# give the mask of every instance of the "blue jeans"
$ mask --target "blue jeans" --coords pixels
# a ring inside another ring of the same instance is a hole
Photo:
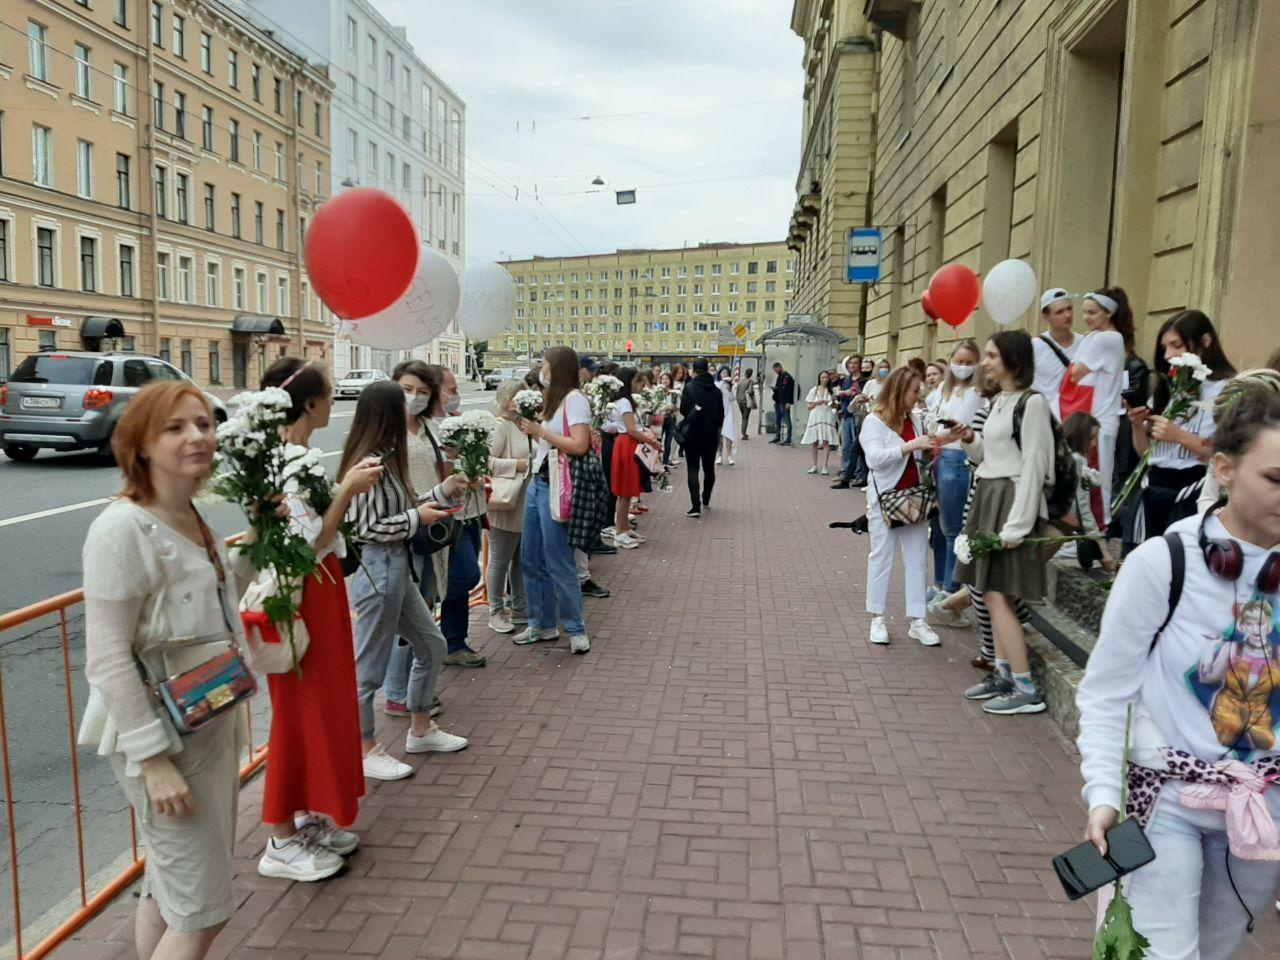
[[[775,440],[780,444],[790,445],[792,441],[792,427],[791,412],[788,405],[775,402]],[[782,427],[785,422],[786,428],[786,439],[782,439]]]
[[[840,427],[841,461],[841,477],[847,481],[865,478],[867,469],[863,452],[858,439],[859,419],[851,412],[841,420]]]
[[[529,609],[530,628],[537,630],[553,630],[560,620],[570,636],[586,634],[586,627],[582,612],[582,597],[573,550],[568,541],[567,524],[554,520],[551,513],[548,481],[536,475],[526,496],[521,557]]]
[[[970,486],[970,475],[968,461],[964,451],[955,449],[942,449],[936,461],[936,478],[939,506],[939,519],[945,544],[945,562],[943,572],[943,582],[949,593],[957,590],[958,586],[953,580],[956,562],[955,549],[955,540],[963,530],[965,508]]]
[[[450,549],[447,589],[441,604],[441,629],[446,639],[449,653],[454,653],[468,648],[466,642],[469,624],[469,593],[480,581],[479,559],[481,544],[481,521],[477,518],[463,521],[463,532],[458,542]]]

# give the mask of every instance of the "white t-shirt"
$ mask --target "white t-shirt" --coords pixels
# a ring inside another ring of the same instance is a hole
[[[1179,424],[1191,434],[1202,439],[1209,439],[1214,433],[1216,428],[1211,409],[1212,403],[1222,391],[1228,380],[1208,380],[1201,385],[1201,400],[1199,406],[1194,407],[1189,418]],[[1181,444],[1170,442],[1155,442],[1151,460],[1152,465],[1170,469],[1182,469],[1202,463],[1190,450]]]
[[[1123,389],[1125,358],[1125,347],[1122,335],[1116,331],[1094,331],[1084,337],[1074,361],[1088,368],[1092,372],[1081,381],[1082,385],[1094,387],[1094,393],[1091,414],[1101,422],[1103,418],[1114,419],[1122,412],[1121,396]],[[1102,430],[1108,430],[1105,423]]]
[[[953,420],[970,426],[975,416],[986,402],[975,387],[957,387],[949,397],[943,398],[937,408],[937,418]],[[944,449],[963,449],[959,441],[945,445]]]
[[[874,400],[882,390],[885,380],[877,376],[867,382],[862,391],[865,396]]]
[[[569,393],[550,419],[542,422],[548,433],[564,437],[566,433],[564,428],[566,416],[569,428],[579,424],[590,424],[592,419],[590,403],[582,393],[576,390]],[[545,439],[540,439],[532,468],[535,473],[542,467],[550,450],[550,443]]]
[[[607,416],[602,426],[604,432],[617,435],[626,434],[626,428],[623,418],[626,413],[634,413],[634,406],[631,400],[627,398],[619,398],[612,403]]]
[[[1043,336],[1032,337],[1035,369],[1033,388],[1046,397],[1050,404],[1050,409],[1055,419],[1060,419],[1059,402],[1060,387],[1067,368],[1055,352],[1054,347],[1063,352],[1070,362],[1075,358],[1085,337],[1073,332],[1071,345],[1066,348],[1054,341],[1052,347],[1045,341],[1045,337],[1053,338],[1047,331]]]

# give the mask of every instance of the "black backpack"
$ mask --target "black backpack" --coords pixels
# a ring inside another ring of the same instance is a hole
[[[1075,506],[1075,499],[1079,478],[1072,450],[1067,443],[1061,427],[1051,413],[1049,417],[1053,438],[1054,472],[1053,480],[1045,486],[1045,490],[1048,512],[1048,519],[1052,521],[1060,519],[1071,513]],[[1025,408],[1029,397],[1037,391],[1028,390],[1022,394],[1015,406],[1013,414],[1013,436],[1020,450],[1022,449],[1021,430]]]

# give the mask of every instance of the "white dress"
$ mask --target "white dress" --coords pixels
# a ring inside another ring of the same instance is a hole
[[[719,379],[717,386],[722,396],[724,415],[721,433],[722,437],[736,444],[741,440],[740,414],[733,393],[732,384]]]
[[[823,401],[819,406],[809,410],[806,428],[800,442],[802,446],[817,443],[838,444],[839,434],[835,411],[830,405],[831,393],[822,393],[816,385],[807,394],[805,403],[813,403]]]

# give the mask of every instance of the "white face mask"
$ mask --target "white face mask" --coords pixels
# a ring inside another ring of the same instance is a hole
[[[457,394],[445,401],[442,405],[444,412],[451,415],[457,413],[461,405],[461,395]]]
[[[419,416],[427,409],[430,399],[428,395],[406,394],[406,403],[409,416]]]
[[[957,379],[962,380],[967,380],[971,378],[975,372],[976,366],[972,365],[960,364],[953,361],[949,364],[952,375]]]
[[[545,389],[551,387],[551,379],[547,372],[545,367],[539,371],[539,381]]]

